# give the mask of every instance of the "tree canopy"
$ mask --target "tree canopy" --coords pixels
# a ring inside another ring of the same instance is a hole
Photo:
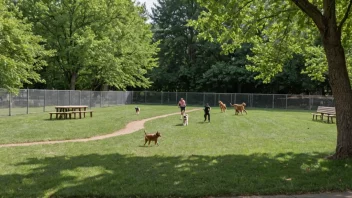
[[[34,82],[38,82],[43,81],[38,73],[46,64],[44,58],[51,55],[52,52],[44,49],[45,40],[43,38],[32,33],[32,25],[25,20],[20,20],[16,17],[16,13],[19,13],[17,9],[10,5],[9,6],[5,0],[0,0],[0,87],[6,88],[12,92],[17,92],[19,87],[20,89],[25,84],[30,84]]]
[[[278,73],[282,71],[282,67],[288,60],[292,59],[294,54],[302,54],[306,59],[305,63],[306,67],[303,71],[315,80],[323,81],[327,72],[327,62],[321,40],[319,40],[319,31],[315,26],[315,22],[304,13],[300,9],[293,1],[271,0],[261,1],[257,0],[241,1],[221,0],[217,1],[213,0],[199,0],[200,4],[206,9],[201,14],[198,20],[189,23],[201,32],[200,36],[211,41],[220,43],[225,52],[230,52],[239,47],[244,42],[254,43],[253,52],[256,56],[248,57],[251,63],[246,66],[251,71],[258,72],[257,79],[261,79],[267,83]],[[346,23],[343,27],[341,25],[342,35],[342,41],[345,49],[351,49],[351,29],[352,21],[344,19],[345,14],[350,5],[348,1],[338,1],[336,6],[337,20]],[[316,1],[315,5],[319,10],[323,9],[323,1]],[[346,50],[347,57],[351,57],[352,50]],[[352,63],[351,58],[348,58],[348,62]],[[349,72],[351,73],[352,68],[349,66]],[[309,2],[305,0],[301,2]]]
[[[18,4],[25,17],[34,24],[34,32],[46,39],[48,43],[47,48],[56,50],[55,56],[47,60],[49,66],[43,75],[50,79],[58,79],[67,83],[63,85],[50,85],[56,88],[67,88],[74,89],[77,87],[83,89],[96,89],[105,85],[120,89],[124,89],[128,86],[135,87],[149,87],[150,81],[145,75],[147,71],[156,66],[156,60],[154,57],[157,51],[157,44],[152,44],[152,33],[150,29],[150,25],[146,23],[145,11],[143,6],[136,6],[131,0],[76,0],[72,1],[42,0],[19,0]]]

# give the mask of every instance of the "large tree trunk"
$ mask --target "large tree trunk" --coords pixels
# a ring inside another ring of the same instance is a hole
[[[77,74],[76,73],[72,73],[71,76],[70,86],[70,90],[75,90],[75,86],[77,77]]]
[[[337,159],[352,158],[352,92],[347,70],[344,50],[340,40],[339,32],[330,30],[329,34],[323,34],[323,43],[326,55],[328,61],[329,81],[335,101],[336,114],[337,132],[337,140],[336,153],[330,158]]]

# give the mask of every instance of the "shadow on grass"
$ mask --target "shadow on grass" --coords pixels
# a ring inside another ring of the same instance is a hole
[[[330,161],[322,160],[326,153],[299,154],[289,153],[283,153],[275,156],[271,156],[267,154],[208,156],[198,155],[167,157],[163,156],[140,156],[113,154],[102,155],[94,154],[70,157],[63,156],[51,157],[41,159],[29,158],[23,163],[13,164],[19,168],[28,167],[32,169],[26,174],[19,174],[13,173],[0,176],[0,197],[42,197],[46,196],[55,197],[198,197],[226,195],[290,194],[299,194],[309,192],[334,191],[344,191],[352,188],[351,178],[352,172],[351,161]]]

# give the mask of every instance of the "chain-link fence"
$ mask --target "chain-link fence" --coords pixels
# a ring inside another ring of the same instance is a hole
[[[177,105],[180,98],[185,98],[187,105],[202,106],[207,103],[212,106],[218,106],[219,99],[227,105],[245,102],[247,107],[258,108],[298,109],[310,110],[315,109],[319,106],[334,106],[334,99],[330,96],[304,95],[274,94],[229,93],[171,92],[135,91],[87,91],[65,90],[48,90],[26,89],[21,89],[16,96],[0,88],[0,116],[6,116],[10,115],[34,113],[49,111],[55,111],[55,106],[62,105],[86,105],[91,108],[112,106],[130,104],[149,104],[172,105]]]

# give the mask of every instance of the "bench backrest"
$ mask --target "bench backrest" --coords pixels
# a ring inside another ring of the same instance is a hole
[[[336,114],[335,107],[328,107],[322,106],[318,106],[317,113],[321,113],[332,114]]]

